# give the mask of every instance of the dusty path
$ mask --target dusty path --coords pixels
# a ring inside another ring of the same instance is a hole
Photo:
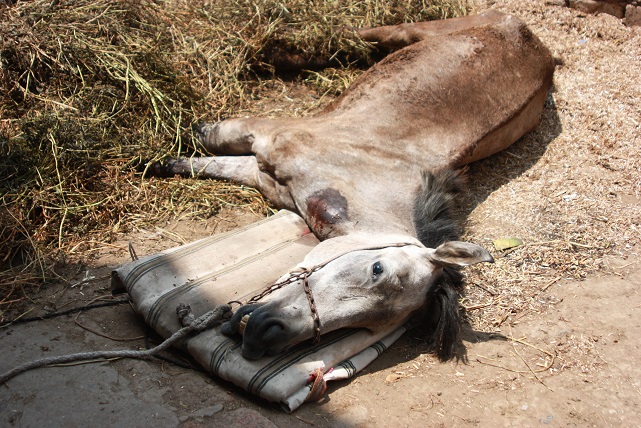
[[[410,333],[356,379],[332,386],[324,401],[305,406],[292,415],[203,374],[166,363],[127,360],[37,370],[21,376],[0,387],[0,426],[231,426],[324,426],[499,426],[641,426],[641,376],[641,295],[641,259],[639,252],[641,118],[637,110],[641,102],[641,31],[624,27],[617,19],[607,16],[589,16],[538,1],[487,3],[523,17],[554,53],[558,61],[553,97],[545,112],[542,126],[504,155],[480,163],[471,169],[472,176],[501,175],[490,191],[486,191],[470,213],[469,235],[478,242],[509,233],[536,240],[583,242],[559,267],[544,258],[533,266],[545,273],[530,282],[550,287],[536,293],[519,308],[496,306],[470,314],[488,320],[484,333],[467,330],[465,342],[468,362],[439,363],[428,354],[426,344]],[[32,358],[87,350],[143,347],[144,326],[128,305],[93,310],[79,317],[79,323],[110,336],[135,339],[121,342],[96,335],[74,323],[76,315],[0,329],[0,372]],[[254,221],[258,218],[244,209],[226,211],[208,223],[184,221],[133,234],[139,254],[146,254],[187,241]],[[38,304],[56,309],[78,306],[107,293],[109,268],[128,261],[127,252],[114,248],[103,251],[88,270],[97,280],[73,288],[42,290]],[[588,251],[603,241],[611,242],[610,256],[604,258]],[[567,278],[589,270],[591,266],[600,271],[579,282]],[[84,270],[69,276],[72,283],[83,279]],[[498,264],[498,268],[517,269],[516,263]],[[124,245],[133,236],[125,236],[114,245]],[[505,320],[492,328],[494,316]],[[531,284],[520,281],[512,291]],[[547,142],[542,148],[533,144],[539,140]]]

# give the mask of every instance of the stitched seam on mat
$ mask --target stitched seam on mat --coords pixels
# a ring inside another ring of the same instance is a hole
[[[262,390],[267,384],[271,380],[276,376],[300,360],[312,354],[316,353],[320,350],[355,334],[362,330],[356,329],[340,333],[335,337],[310,349],[307,343],[299,348],[292,351],[273,361],[253,376],[248,385],[248,390],[253,393],[259,395]]]
[[[204,283],[217,277],[235,270],[265,257],[265,255],[287,246],[293,242],[297,241],[300,237],[294,239],[279,243],[239,262],[232,264],[225,268],[216,271],[172,289],[158,297],[151,306],[146,317],[150,326],[155,329],[159,319],[162,309],[169,300],[176,298],[192,289],[200,286]]]
[[[178,249],[168,254],[162,254],[136,266],[128,273],[123,282],[126,286],[127,291],[130,293],[134,286],[142,276],[146,274],[160,265],[171,261],[175,261],[207,246],[227,238],[237,235],[253,228],[270,222],[275,219],[288,214],[279,212],[275,215],[258,222],[218,235],[203,239],[198,243],[194,243]]]
[[[224,339],[214,350],[211,356],[209,364],[209,372],[215,375],[219,375],[220,366],[222,362],[227,351],[240,347],[240,343],[231,339]]]

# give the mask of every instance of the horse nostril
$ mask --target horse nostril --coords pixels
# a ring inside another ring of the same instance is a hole
[[[228,322],[224,322],[221,326],[220,329],[222,333],[228,336],[232,336],[236,334],[236,331],[234,331],[233,325],[231,321],[226,321]]]
[[[262,336],[262,340],[266,343],[269,343],[278,339],[278,336],[282,335],[285,331],[285,326],[283,322],[279,320],[270,320],[264,328],[264,332]]]
[[[246,305],[240,307],[228,321],[223,323],[220,328],[222,333],[229,336],[242,335],[246,326],[248,319],[252,312],[256,309],[257,305]]]
[[[243,335],[242,355],[246,358],[252,360],[257,359],[266,354],[273,355],[282,352],[282,344],[286,334],[285,324],[281,321],[273,318],[265,320],[260,314],[255,314],[250,317],[250,322]]]

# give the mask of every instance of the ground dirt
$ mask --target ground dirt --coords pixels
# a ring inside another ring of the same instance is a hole
[[[356,378],[331,385],[321,402],[304,405],[291,415],[228,384],[195,370],[160,361],[122,360],[35,370],[19,376],[0,387],[0,426],[171,426],[286,427],[385,426],[641,426],[641,295],[641,257],[639,253],[639,176],[640,116],[641,30],[625,27],[616,17],[588,15],[538,1],[476,3],[479,10],[491,6],[521,16],[552,51],[557,61],[554,87],[540,127],[504,154],[471,166],[473,200],[469,208],[468,237],[477,242],[508,234],[524,237],[531,249],[542,251],[541,262],[514,263],[520,253],[497,254],[495,269],[517,279],[509,294],[534,286],[521,301],[495,289],[509,282],[494,271],[476,270],[468,276],[469,292],[465,302],[470,322],[464,329],[464,356],[442,364],[430,354],[428,345],[416,331],[407,334]],[[253,222],[261,217],[246,207],[229,207],[207,220],[182,219],[129,233],[97,252],[91,263],[69,266],[67,286],[41,288],[30,316],[108,299],[110,269],[129,261],[129,241],[141,256]],[[46,356],[101,349],[142,349],[147,332],[143,322],[126,303],[48,320],[15,325],[0,330],[0,373],[24,361]],[[293,112],[298,99],[305,109],[318,98],[285,82],[275,90],[276,102],[265,93],[259,111]],[[542,253],[562,240],[572,255],[556,265]],[[502,280],[499,284],[482,283],[484,272]],[[497,175],[491,185],[478,178]],[[518,173],[506,160],[516,160]],[[606,240],[600,251],[590,251]],[[546,146],[532,149],[538,140]]]

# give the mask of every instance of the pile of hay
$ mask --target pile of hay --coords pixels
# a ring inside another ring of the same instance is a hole
[[[392,0],[307,2],[268,0],[182,1],[37,0],[0,2],[0,256],[0,314],[21,301],[31,288],[56,277],[56,268],[130,228],[173,218],[184,212],[203,217],[212,216],[225,204],[250,205],[253,210],[267,214],[270,208],[256,191],[227,183],[211,181],[141,179],[147,161],[199,152],[189,132],[190,124],[206,119],[217,120],[251,110],[254,94],[269,86],[280,54],[298,56],[312,64],[317,58],[332,59],[331,69],[311,71],[292,77],[322,95],[335,96],[354,79],[367,59],[371,48],[357,39],[350,28],[448,17],[467,13],[465,0],[406,1]]]

